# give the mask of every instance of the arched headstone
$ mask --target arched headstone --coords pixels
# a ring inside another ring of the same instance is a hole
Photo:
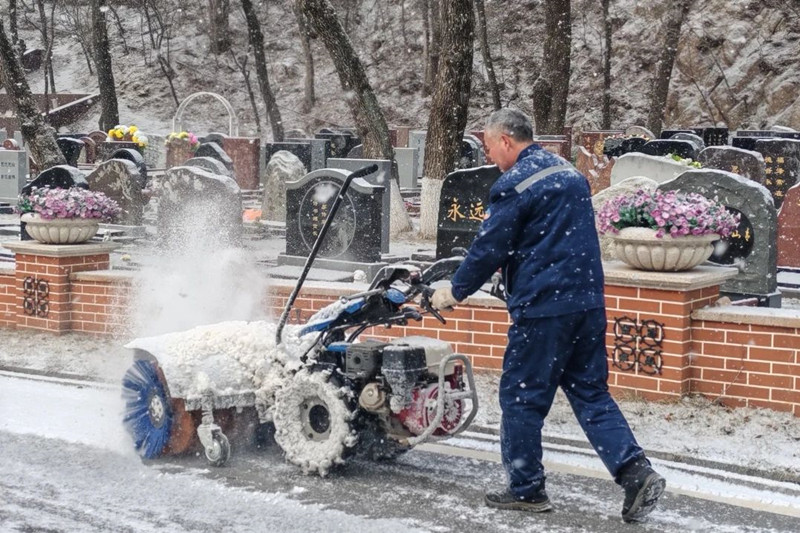
[[[640,151],[645,154],[656,156],[666,156],[674,154],[686,159],[696,160],[699,150],[693,142],[681,140],[663,139],[659,139],[648,142],[641,147]]]
[[[218,144],[214,142],[207,142],[200,145],[195,153],[195,157],[210,157],[218,160],[232,173],[234,169],[232,160]]]
[[[702,151],[698,156],[698,161],[706,168],[722,170],[734,173],[755,181],[763,185],[765,178],[765,164],[763,156],[758,152],[737,148],[730,146],[710,146]]]
[[[671,136],[669,139],[678,140],[683,140],[688,141],[693,143],[698,151],[702,151],[705,147],[705,143],[701,137],[692,133],[680,132]]]
[[[286,183],[298,181],[306,174],[306,168],[298,157],[293,153],[281,150],[272,155],[266,167],[266,174],[262,207],[262,220],[286,221]]]
[[[214,174],[230,177],[233,177],[231,172],[222,162],[215,158],[203,156],[204,157],[194,157],[185,162],[182,166],[197,167],[202,168]]]
[[[128,160],[117,158],[105,161],[99,164],[86,178],[92,190],[102,192],[118,203],[121,209],[121,214],[116,218],[117,223],[127,225],[142,225],[143,209],[145,202],[142,192],[142,180],[139,167],[134,163]]]
[[[114,151],[109,159],[120,159],[129,161],[135,164],[139,170],[140,179],[142,188],[146,187],[148,177],[147,172],[147,165],[141,153],[136,150],[128,148],[124,148]]]
[[[42,188],[46,187],[67,189],[73,187],[77,187],[85,189],[90,189],[84,173],[74,167],[67,165],[58,165],[42,171],[39,175],[22,189],[21,194],[26,196],[34,188]]]
[[[80,154],[84,147],[84,142],[78,139],[70,137],[60,137],[56,140],[59,148],[66,159],[68,165],[77,167]]]

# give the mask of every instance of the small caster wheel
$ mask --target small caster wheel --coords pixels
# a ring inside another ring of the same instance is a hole
[[[215,467],[221,467],[227,462],[230,456],[230,446],[228,438],[223,434],[218,432],[213,435],[211,446],[205,448],[205,455],[210,464]]]

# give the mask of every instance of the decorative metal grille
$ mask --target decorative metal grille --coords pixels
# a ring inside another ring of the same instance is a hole
[[[23,307],[25,314],[44,318],[48,316],[49,312],[49,283],[45,280],[29,276],[24,279],[23,284]]]
[[[615,336],[613,354],[613,365],[624,371],[631,371],[637,369],[642,372],[651,375],[661,374],[662,366],[662,344],[664,337],[664,325],[653,320],[645,320],[641,322],[626,316],[615,319],[614,330]]]

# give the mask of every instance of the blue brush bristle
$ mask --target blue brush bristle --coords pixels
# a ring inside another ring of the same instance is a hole
[[[158,375],[156,363],[146,360],[137,360],[128,370],[123,378],[122,396],[126,403],[126,407],[123,423],[133,438],[135,447],[143,458],[151,459],[159,456],[169,440],[172,423],[172,411],[163,385]],[[165,408],[164,421],[160,427],[155,427],[148,410],[150,398],[154,395],[159,395]]]

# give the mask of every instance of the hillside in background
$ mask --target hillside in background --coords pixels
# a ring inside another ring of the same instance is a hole
[[[665,126],[709,125],[760,128],[777,124],[800,129],[800,8],[794,0],[708,0],[694,4],[683,30],[672,82]],[[423,29],[418,0],[386,1],[339,0],[337,4],[359,6],[339,11],[391,125],[426,126],[430,98],[421,96],[424,76]],[[317,104],[307,113],[301,112],[304,77],[302,50],[290,0],[280,0],[261,3],[260,15],[266,39],[271,81],[287,129],[298,128],[311,132],[321,127],[352,124],[345,97],[327,51],[319,40],[312,41],[315,59]],[[234,6],[230,20],[233,52],[217,56],[209,54],[205,2],[187,2],[184,9],[172,13],[174,39],[169,42],[169,59],[176,75],[173,81],[179,100],[198,91],[213,91],[226,97],[237,111],[241,136],[258,134],[243,75],[233,59],[247,52],[246,24],[237,0],[230,0]],[[122,1],[114,4],[119,23],[109,16],[109,28],[122,123],[135,124],[148,133],[170,132],[176,107],[167,81],[158,64],[139,11]],[[664,3],[634,0],[611,1],[615,29],[612,65],[614,126],[645,123],[648,95],[660,41]],[[540,0],[486,1],[491,49],[502,90],[502,102],[531,113],[531,88],[541,64],[544,15]],[[602,85],[601,14],[599,0],[574,0],[572,76],[567,123],[579,129],[599,128]],[[59,92],[96,92],[97,79],[90,73],[74,30],[61,15],[57,26],[55,56],[56,86]],[[228,132],[228,118],[223,106],[211,99],[197,100],[185,114],[184,129]],[[479,126],[492,109],[480,53],[476,49],[469,126]],[[30,48],[41,47],[40,33],[25,20],[36,21],[34,12],[20,16],[20,33]],[[73,127],[77,130],[96,130],[99,106]],[[43,90],[43,70],[28,76],[34,92]],[[270,138],[264,105],[258,96],[263,138]],[[253,90],[258,92],[252,57],[248,63]]]

